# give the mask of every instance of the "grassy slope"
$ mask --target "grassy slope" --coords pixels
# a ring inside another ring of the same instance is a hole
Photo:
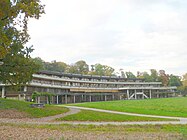
[[[187,117],[187,97],[182,97],[180,98],[169,98],[155,99],[137,100],[129,100],[113,101],[101,102],[83,103],[77,104],[73,104],[73,106],[78,106],[94,108],[102,109],[119,111],[123,112],[127,112],[145,114],[161,115],[166,116],[172,116]]]
[[[170,119],[149,118],[147,117],[141,117],[125,115],[115,114],[107,113],[92,111],[85,110],[81,110],[81,112],[61,118],[57,119],[59,120],[68,121],[106,121],[104,122],[111,121],[121,122],[124,121],[158,121],[165,120],[163,121],[168,120]],[[171,118],[170,120],[171,121]]]
[[[50,116],[63,113],[67,112],[68,110],[67,108],[52,106],[54,105],[45,105],[45,107],[43,108],[32,108],[31,109],[30,104],[32,104],[32,103],[21,101],[16,100],[4,99],[0,98],[0,110],[3,109],[3,110],[8,109],[13,109],[18,111],[27,113],[29,117],[41,117]]]

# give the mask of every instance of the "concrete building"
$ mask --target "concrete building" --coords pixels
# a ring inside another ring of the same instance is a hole
[[[159,98],[170,97],[175,96],[176,87],[162,87],[160,82],[145,82],[144,79],[129,79],[116,76],[101,76],[89,75],[73,74],[56,72],[43,71],[33,74],[33,80],[25,86],[23,86],[20,92],[16,93],[12,93],[9,89],[9,85],[0,84],[1,93],[1,97],[14,97],[12,96],[20,97],[24,97],[24,99],[29,100],[31,99],[31,96],[34,91],[54,93],[54,97],[53,95],[51,101],[54,104],[65,104],[69,103],[88,102],[98,101],[119,100],[142,99],[155,98]],[[40,97],[37,102],[47,103],[47,99],[44,97]]]

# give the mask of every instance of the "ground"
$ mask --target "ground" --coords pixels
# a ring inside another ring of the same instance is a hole
[[[73,126],[68,126],[66,130],[60,130],[60,127],[56,126],[56,128],[41,128],[25,126],[0,125],[0,139],[3,140],[8,140],[6,139],[13,140],[41,140],[94,140],[144,140],[180,140],[185,139],[183,135],[178,133],[164,132],[137,132],[133,131],[131,132],[127,131],[127,132],[122,129],[122,131],[117,131],[118,129],[111,132],[112,131],[105,131],[101,129],[102,130],[93,131],[95,130],[90,131],[80,130],[74,130],[69,129],[72,127],[73,129]]]
[[[100,140],[104,139],[109,140],[172,140],[180,140],[187,139],[187,124],[176,120],[172,121],[180,124],[174,125],[168,123],[168,121],[161,121],[168,124],[161,124],[150,125],[141,124],[141,122],[137,122],[139,125],[134,125],[135,122],[123,122],[125,125],[120,124],[121,122],[107,122],[114,125],[106,125],[106,122],[90,122],[96,119],[100,118],[100,121],[112,121],[119,115],[120,119],[122,116],[119,114],[109,114],[101,112],[81,111],[80,109],[70,108],[68,109],[64,107],[48,106],[42,109],[31,109],[28,103],[10,100],[4,100],[0,99],[0,139],[3,140],[39,140],[37,139],[44,140],[93,140],[91,139]],[[134,117],[126,116],[120,121],[128,121],[132,119],[131,121],[141,121]],[[62,120],[64,121],[55,120],[60,118],[67,118]],[[71,117],[71,121],[67,121],[68,116]],[[79,121],[84,115],[84,118],[81,122]],[[77,114],[80,117],[76,117]],[[109,120],[108,117],[112,117]],[[125,120],[126,117],[129,119]]]

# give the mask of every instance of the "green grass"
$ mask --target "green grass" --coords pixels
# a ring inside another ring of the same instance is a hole
[[[160,115],[167,116],[186,117],[187,117],[187,97],[181,97],[179,98],[167,98],[155,99],[137,100],[124,100],[116,101],[98,102],[93,102],[76,104],[72,104],[73,106],[77,106],[93,108],[118,111],[125,112],[127,112],[143,114]]]
[[[57,119],[57,120],[66,121],[103,121],[107,122],[112,121],[118,122],[129,121],[127,122],[132,121],[163,121],[170,120],[171,122],[171,119],[163,119],[157,118],[141,117],[133,116],[117,114],[106,113],[93,111],[84,110],[80,110],[82,111],[76,114],[70,115],[69,115],[65,117]]]
[[[51,105],[45,105],[45,107],[43,108],[31,108],[30,105],[31,104],[33,103],[21,101],[8,99],[4,99],[0,98],[0,110],[15,110],[29,114],[28,115],[28,117],[34,117],[38,118],[43,117],[50,116],[63,113],[67,112],[69,109],[61,107],[59,107]]]

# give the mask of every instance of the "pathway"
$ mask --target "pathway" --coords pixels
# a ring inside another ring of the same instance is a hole
[[[63,114],[52,116],[42,118],[34,119],[16,119],[0,118],[0,123],[5,123],[22,124],[47,124],[49,125],[54,124],[58,125],[59,124],[63,124],[80,125],[118,125],[146,125],[167,124],[187,124],[187,118],[177,117],[162,116],[150,115],[139,114],[122,112],[106,110],[90,108],[81,107],[69,106],[63,106],[68,108],[71,110],[68,112]],[[118,114],[137,116],[151,117],[158,118],[176,119],[181,120],[179,121],[156,121],[138,122],[101,122],[79,121],[55,121],[55,119],[69,115],[78,113],[81,110],[89,110],[103,112],[117,114]]]
[[[172,119],[174,120],[187,121],[187,118],[181,117],[176,117],[164,116],[150,115],[143,114],[131,113],[123,112],[108,110],[101,109],[91,108],[84,107],[70,106],[63,106],[66,107],[70,109],[75,109],[88,110],[100,112],[110,113],[117,114],[127,115],[134,116],[146,117],[159,118]]]

